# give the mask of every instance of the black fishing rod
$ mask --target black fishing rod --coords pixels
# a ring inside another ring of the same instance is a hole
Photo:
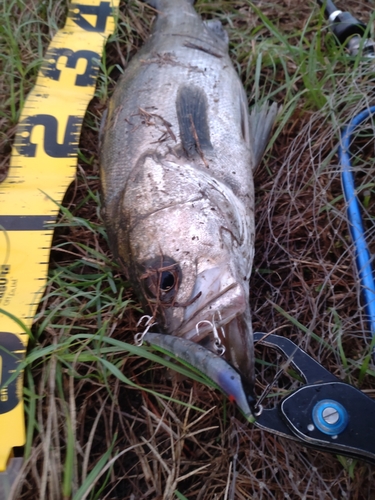
[[[358,201],[353,170],[351,163],[350,144],[356,128],[369,117],[375,115],[375,105],[364,110],[350,120],[349,124],[344,127],[341,132],[338,154],[341,167],[341,177],[344,195],[346,203],[350,231],[355,250],[356,265],[361,285],[364,305],[368,320],[372,337],[375,337],[375,285],[370,252],[366,241],[360,206]],[[362,55],[371,58],[375,58],[375,44],[366,33],[366,25],[357,19],[348,12],[344,12],[338,9],[331,0],[323,1],[317,0],[318,4],[324,8],[324,12],[329,22],[330,29],[335,36],[338,43],[346,48],[350,56],[356,56],[362,47]]]
[[[328,19],[330,28],[339,43],[347,48],[350,55],[355,56],[359,51],[361,43],[363,43],[363,55],[374,57],[375,53],[374,45],[373,41],[369,38],[364,39],[367,27],[363,22],[358,20],[351,13],[342,11],[336,7],[334,3],[330,0],[325,1],[317,0],[317,3],[322,7],[324,7],[324,12],[327,19]]]

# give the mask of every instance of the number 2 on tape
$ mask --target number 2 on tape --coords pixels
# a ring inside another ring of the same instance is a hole
[[[58,209],[67,188],[75,175],[77,151],[81,127],[86,108],[94,93],[99,64],[106,39],[114,31],[119,1],[82,0],[71,4],[65,26],[57,32],[47,51],[35,85],[26,101],[17,130],[8,176],[0,187],[0,314],[0,472],[5,471],[13,447],[24,445],[25,439],[22,392],[22,375],[20,364],[24,358],[28,339],[26,332],[30,327],[45,285],[53,230],[48,225],[55,221]]]

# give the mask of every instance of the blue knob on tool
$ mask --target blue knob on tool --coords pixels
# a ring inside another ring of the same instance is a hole
[[[344,431],[348,423],[349,418],[346,410],[343,405],[334,400],[326,399],[318,402],[313,409],[312,414],[312,418],[315,425],[322,433],[333,436],[339,434]]]

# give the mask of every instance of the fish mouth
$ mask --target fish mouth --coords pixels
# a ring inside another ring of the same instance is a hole
[[[224,357],[233,367],[237,369],[249,385],[254,387],[254,360],[253,337],[250,309],[248,301],[247,281],[242,283],[234,279],[228,266],[219,266],[204,271],[198,274],[192,295],[193,300],[186,308],[183,322],[174,334],[196,342]]]

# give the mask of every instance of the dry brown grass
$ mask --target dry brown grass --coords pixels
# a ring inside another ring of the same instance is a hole
[[[73,493],[109,449],[108,457],[92,482],[94,489],[82,498],[123,499],[176,499],[176,489],[189,500],[296,499],[374,499],[373,467],[363,462],[341,461],[331,454],[314,451],[252,427],[217,392],[195,382],[178,380],[162,367],[135,356],[114,352],[107,355],[130,380],[157,393],[152,394],[127,386],[87,353],[95,354],[95,344],[89,344],[84,354],[63,347],[34,361],[27,373],[27,405],[36,404],[32,446],[14,497],[18,499],[62,499],[61,486],[68,448],[73,444],[74,463],[72,473]],[[220,15],[229,29],[232,51],[251,99],[253,71],[259,45],[264,52],[261,79],[286,110],[288,99],[296,98],[296,106],[256,174],[257,240],[251,290],[254,329],[288,336],[342,380],[358,385],[360,368],[366,351],[367,326],[359,298],[359,287],[354,267],[335,151],[339,128],[353,112],[369,105],[374,81],[348,74],[351,66],[338,62],[335,68],[342,77],[326,83],[328,102],[318,110],[311,93],[305,93],[302,75],[295,78],[289,89],[283,87],[287,71],[292,78],[300,69],[293,54],[275,41],[264,26],[259,32],[260,39],[253,46],[249,41],[251,30],[262,24],[245,0],[197,2],[197,10],[206,16]],[[101,331],[113,339],[131,342],[140,313],[135,298],[115,267],[108,264],[111,258],[98,214],[97,126],[106,104],[105,93],[98,90],[98,96],[91,102],[81,137],[80,151],[93,161],[80,162],[77,179],[63,202],[77,220],[62,215],[60,228],[56,232],[51,259],[51,280],[34,326],[39,341],[31,353],[51,345],[62,346],[71,335]],[[122,3],[118,36],[107,48],[107,65],[120,64],[123,68],[148,35],[152,20],[152,11],[136,0]],[[309,22],[311,27],[319,26],[317,10],[308,22],[313,6],[296,0],[255,3],[295,47],[300,43],[300,31]],[[109,302],[109,281],[96,290],[94,283],[80,294],[76,278],[94,272],[111,274],[122,302],[133,301],[122,308]],[[370,137],[362,137],[357,150],[358,184],[372,183],[374,143]],[[365,1],[337,3],[367,21],[371,9]],[[275,305],[329,344],[332,350],[297,328]],[[373,212],[374,188],[366,212],[369,241],[374,242]],[[259,394],[276,369],[258,368]],[[362,389],[375,399],[374,371],[363,379]],[[285,387],[293,387],[287,375],[281,378],[273,393],[282,393]],[[279,365],[280,357],[258,350],[258,355]],[[14,124],[9,120],[7,140],[3,140],[5,158]],[[103,308],[89,304],[95,294],[101,294]],[[315,30],[309,30],[302,45],[307,49]],[[169,395],[189,406],[161,399],[161,395]],[[373,135],[373,123],[363,127]],[[56,276],[63,269],[68,269],[59,281]],[[116,79],[119,72],[115,69],[110,77]],[[89,221],[89,226],[78,221]]]

